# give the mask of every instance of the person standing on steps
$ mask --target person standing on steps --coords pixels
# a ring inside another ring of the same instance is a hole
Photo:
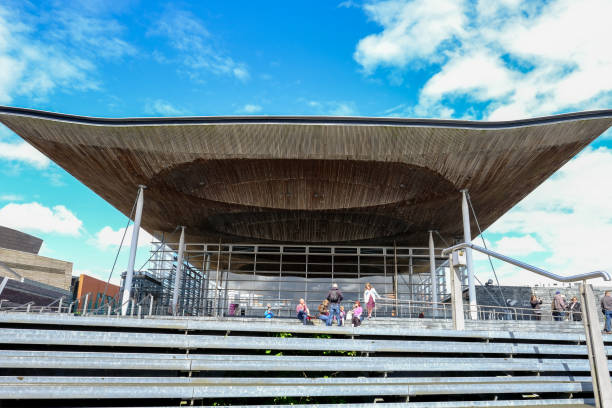
[[[605,323],[604,334],[612,334],[612,300],[611,291],[607,290],[602,298],[600,303],[602,311],[605,316]]]
[[[331,289],[328,293],[326,300],[328,300],[330,305],[329,309],[330,311],[329,320],[326,322],[327,326],[331,326],[333,321],[334,316],[335,316],[339,326],[342,326],[341,322],[340,311],[340,303],[343,299],[342,293],[339,289],[337,283],[333,283]]]
[[[567,307],[568,313],[568,320],[571,321],[582,321],[581,305],[578,301],[576,296],[572,297]]]
[[[565,314],[565,310],[567,306],[564,298],[560,291],[557,291],[553,298],[552,307],[553,312],[552,313],[555,321],[563,321]]]
[[[381,299],[375,288],[374,289],[369,282],[365,284],[364,296],[363,300],[366,305],[367,311],[368,313],[367,318],[370,319],[372,314],[372,312],[375,307],[375,302],[376,298]]]
[[[535,294],[532,294],[530,301],[530,304],[532,308],[532,320],[541,320],[541,307],[542,303],[543,303],[541,299],[537,298]]]

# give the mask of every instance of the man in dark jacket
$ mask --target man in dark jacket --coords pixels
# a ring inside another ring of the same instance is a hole
[[[329,319],[326,323],[326,325],[331,326],[333,321],[333,317],[335,316],[339,326],[341,326],[340,307],[340,303],[343,299],[342,292],[338,288],[337,283],[333,283],[331,289],[328,293],[326,298],[330,303],[330,314]]]
[[[605,329],[604,333],[608,334],[612,334],[612,296],[610,295],[611,291],[605,291],[604,296],[602,298],[600,303],[602,311],[605,316]]]

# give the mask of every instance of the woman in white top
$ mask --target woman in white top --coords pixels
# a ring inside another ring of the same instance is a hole
[[[380,297],[376,290],[372,286],[370,283],[366,283],[365,287],[363,300],[366,305],[368,314],[368,319],[372,317],[371,316],[373,310],[375,306],[375,300],[376,298],[380,299]]]

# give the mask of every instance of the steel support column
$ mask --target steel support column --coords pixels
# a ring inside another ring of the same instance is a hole
[[[172,303],[172,311],[175,316],[178,314],[178,302],[182,284],[183,280],[182,276],[183,268],[183,259],[185,246],[184,242],[185,234],[185,227],[181,225],[181,233],[179,243],[178,253],[177,258],[177,265],[175,275],[173,296]]]
[[[452,251],[449,255],[449,264],[451,284],[451,296],[452,314],[453,328],[456,330],[464,330],[465,328],[462,291],[461,282],[461,278],[459,275],[459,269],[457,269],[453,266],[452,255]]]
[[[477,319],[477,303],[475,289],[475,285],[473,261],[472,249],[468,247],[466,249],[466,257],[468,281],[468,287],[470,311],[470,317],[473,321]],[[472,239],[471,236],[469,211],[467,197],[468,190],[466,189],[461,190],[462,196],[462,216],[463,220],[464,242],[470,243]]]
[[[431,301],[433,302],[432,309],[434,318],[437,314],[438,292],[438,280],[436,274],[435,249],[433,235],[433,231],[429,230],[429,254],[431,282]]]
[[[132,284],[137,247],[143,207],[144,193],[145,185],[138,185],[138,194],[131,242],[128,266],[124,283],[124,288],[121,306],[121,314],[125,316],[127,313],[128,307],[128,303],[131,297],[132,288]]]

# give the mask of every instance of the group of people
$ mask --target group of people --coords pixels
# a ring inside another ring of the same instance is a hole
[[[347,311],[341,303],[344,297],[337,284],[334,282],[326,297],[317,308],[318,313],[317,317],[328,326],[331,326],[334,320],[337,322],[338,326],[342,326],[348,319],[354,327],[359,326],[366,316],[359,300],[355,301],[351,310]],[[366,306],[367,314],[367,318],[370,319],[375,306],[376,299],[381,298],[371,284],[367,283],[365,287],[363,300]],[[299,303],[296,307],[297,318],[306,325],[310,323],[313,317],[310,313],[309,309],[304,300],[300,298]]]
[[[562,321],[566,319],[572,321],[581,321],[582,319],[581,307],[580,303],[575,296],[571,298],[570,302],[566,302],[565,298],[560,291],[556,291],[551,306],[552,316],[555,321]],[[533,295],[531,295],[530,304],[533,312],[534,320],[541,320],[542,308],[541,310],[542,300]]]
[[[565,298],[560,291],[557,291],[554,297],[551,306],[553,317],[555,321],[562,321],[567,316],[567,320],[577,321],[581,321],[582,317],[581,306],[576,297],[572,297],[569,303],[565,302]],[[600,301],[600,308],[605,317],[604,334],[612,334],[612,292],[607,290],[604,294]],[[542,300],[538,298],[532,294],[530,302],[538,321],[541,317],[541,308]]]

